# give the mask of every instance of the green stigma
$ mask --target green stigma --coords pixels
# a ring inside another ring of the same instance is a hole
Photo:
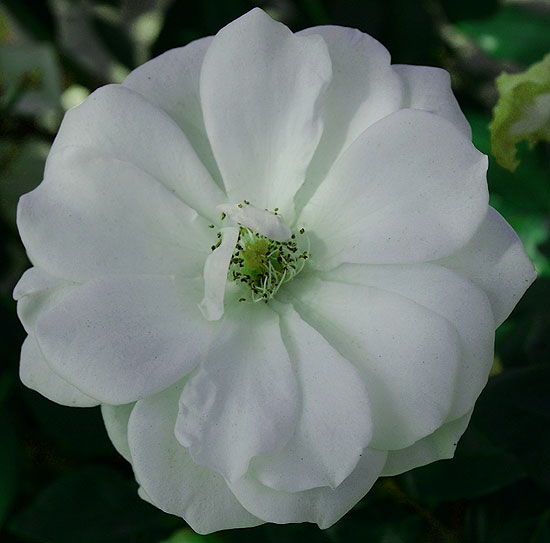
[[[230,261],[228,278],[236,282],[245,285],[250,289],[251,300],[255,302],[262,301],[267,302],[274,297],[282,285],[295,277],[303,268],[308,256],[308,251],[299,249],[296,235],[292,234],[291,238],[286,241],[275,241],[255,232],[251,229],[240,225],[238,241]],[[303,234],[305,230],[301,229],[299,235]],[[246,297],[239,300],[245,301]]]

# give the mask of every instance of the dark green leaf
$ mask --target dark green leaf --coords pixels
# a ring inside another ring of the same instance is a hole
[[[14,499],[17,487],[18,475],[18,466],[17,464],[18,450],[17,438],[13,419],[4,407],[0,412],[0,431],[1,435],[0,458],[0,528],[1,528]]]
[[[500,4],[498,0],[485,0],[481,1],[477,0],[462,0],[458,1],[454,0],[440,0],[445,14],[449,20],[453,22],[466,20],[467,19],[480,19],[491,15],[497,10]]]
[[[17,203],[21,195],[34,189],[40,182],[43,176],[45,160],[50,147],[49,143],[34,137],[31,137],[10,149],[0,155],[0,160],[6,164],[0,189],[0,212],[9,223],[15,228],[15,223]]]
[[[467,506],[465,517],[465,532],[464,541],[471,543],[518,543],[529,542],[541,529],[541,519],[547,511],[548,503],[548,497],[540,492],[531,482],[526,481],[521,484],[517,484],[489,497],[470,502]]]
[[[454,458],[433,463],[404,474],[397,478],[398,484],[415,500],[433,507],[443,502],[473,498],[491,493],[521,479],[525,474],[524,469],[515,456],[493,445],[478,431],[471,426],[460,441]]]
[[[509,369],[491,380],[477,403],[472,422],[495,444],[505,449],[518,457],[527,472],[539,486],[550,493],[550,431],[550,364],[517,369]]]
[[[175,517],[169,517],[140,499],[137,495],[136,486],[123,478],[119,473],[111,469],[99,467],[89,467],[70,473],[56,481],[44,490],[28,508],[16,517],[10,528],[15,535],[40,543],[156,543],[172,531],[176,523]]]
[[[98,36],[111,54],[117,60],[125,66],[130,69],[135,67],[135,63],[133,43],[125,29],[122,25],[116,22],[112,22],[94,14],[92,21],[93,26]]]
[[[95,456],[108,456],[116,454],[106,434],[99,408],[75,408],[62,406],[52,402],[33,391],[24,390],[23,397],[33,416],[45,436],[50,439],[64,452],[86,457]]]
[[[550,509],[542,514],[540,518],[535,532],[531,538],[529,543],[548,543],[550,540]]]
[[[540,277],[531,286],[520,301],[507,322],[508,331],[503,338],[499,339],[498,350],[501,361],[505,367],[519,367],[528,365],[549,364],[550,360],[550,316],[550,306],[548,302],[550,298],[550,278]]]

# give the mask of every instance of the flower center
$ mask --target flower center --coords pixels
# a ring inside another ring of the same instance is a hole
[[[308,251],[299,249],[296,234],[292,234],[288,241],[277,241],[266,237],[248,228],[241,225],[238,240],[230,262],[228,278],[246,285],[250,290],[250,299],[255,302],[262,300],[266,302],[273,298],[282,285],[296,276],[303,268],[308,255]],[[300,237],[305,233],[302,228],[299,233]],[[239,301],[246,301],[246,296]]]
[[[225,204],[216,207],[222,212],[222,221],[227,218],[234,223],[222,228],[218,234],[218,241],[211,247],[212,251],[205,261],[204,272],[204,297],[198,305],[206,320],[219,320],[223,314],[226,284],[229,280],[235,284],[239,301],[267,302],[275,296],[283,284],[295,277],[303,268],[308,257],[309,243],[302,227],[297,233],[292,233],[279,216],[276,209],[272,212],[256,208],[247,201],[237,205]]]

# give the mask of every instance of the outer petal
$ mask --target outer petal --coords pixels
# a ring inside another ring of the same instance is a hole
[[[169,116],[138,93],[119,85],[107,85],[97,90],[81,105],[67,112],[50,153],[55,153],[67,145],[79,145],[130,163],[149,174],[193,208],[210,220],[218,219],[214,206],[224,200],[223,194],[197,156],[183,132]]]
[[[180,400],[180,411],[175,429],[176,437],[182,445],[187,446],[194,461],[217,471],[228,480],[235,480],[245,474],[252,456],[272,454],[286,443],[294,430],[298,416],[299,402],[296,381],[280,331],[278,315],[262,303],[254,307],[242,305],[232,313],[226,313],[223,324],[213,344],[197,371],[187,382]]]
[[[346,360],[314,329],[304,322],[290,306],[281,307],[281,325],[283,338],[295,367],[302,396],[301,414],[293,436],[284,448],[273,456],[254,458],[250,470],[262,484],[277,490],[297,492],[317,487],[327,486],[334,488],[340,485],[355,468],[372,435],[370,408],[365,385],[359,372]]]
[[[18,209],[18,226],[31,260],[55,276],[78,280],[85,280],[108,274],[157,273],[163,274],[182,273],[189,275],[199,274],[211,243],[214,238],[205,221],[163,186],[141,170],[130,164],[82,147],[65,147],[49,158],[43,183],[32,192],[22,197]]]
[[[105,404],[101,404],[101,412],[108,435],[117,451],[129,462],[131,462],[131,455],[128,442],[128,427],[129,419],[135,403],[116,406]]]
[[[447,418],[453,397],[456,371],[460,358],[459,338],[449,322],[405,297],[376,288],[297,277],[289,286],[294,298],[293,304],[304,319],[318,330],[333,347],[356,365],[363,375],[371,403],[374,432],[370,447],[382,450],[402,449],[436,430]]]
[[[98,401],[82,392],[55,373],[46,362],[34,337],[28,336],[23,344],[21,352],[20,377],[23,384],[29,388],[37,391],[44,396],[49,399],[60,404],[73,407],[89,407],[98,405]]]
[[[54,370],[84,392],[104,403],[115,405],[129,403],[165,388],[189,372],[198,362],[216,330],[216,326],[204,320],[197,306],[201,280],[182,281],[172,277],[152,276],[115,276],[92,281],[71,292],[54,308],[40,316],[35,327],[37,340],[46,358]]]
[[[452,91],[450,76],[447,71],[439,68],[423,66],[399,65],[393,65],[393,69],[401,78],[404,84],[404,97],[402,107],[423,110],[444,117],[453,123],[469,140],[472,136],[471,128],[462,111]]]
[[[325,124],[322,137],[307,173],[307,179],[298,197],[299,203],[307,201],[335,161],[364,130],[382,118],[400,109],[403,99],[403,85],[399,76],[392,70],[390,55],[383,45],[368,35],[354,29],[335,26],[320,26],[306,29],[298,34],[303,35],[320,34],[327,44],[333,67],[333,77],[327,91],[326,104],[324,116]]]
[[[452,391],[453,404],[447,420],[457,418],[470,411],[486,383],[493,360],[494,323],[490,306],[484,292],[455,272],[433,264],[402,266],[358,266],[346,265],[326,275],[332,279],[345,282],[351,285],[365,285],[396,294],[425,308],[435,317],[443,320],[452,326],[459,338],[461,357]]]
[[[387,460],[381,475],[386,476],[397,475],[406,471],[443,459],[448,459],[453,457],[459,440],[466,429],[471,417],[472,411],[455,420],[447,423],[438,429],[432,434],[420,440],[409,447],[401,450],[391,451],[388,454]]]
[[[134,471],[145,492],[148,501],[165,511],[183,517],[197,533],[207,533],[223,529],[251,526],[255,526],[264,522],[252,515],[241,506],[227,486],[223,478],[217,473],[194,463],[188,451],[177,442],[174,436],[174,426],[178,410],[178,398],[181,394],[182,384],[180,383],[158,394],[139,401],[132,412],[129,423],[128,436]]]
[[[280,208],[288,221],[292,210],[292,198],[303,181],[305,172],[321,136],[322,126],[320,115],[322,94],[331,76],[331,64],[325,43],[320,36],[295,36],[283,25],[274,21],[260,9],[254,9],[220,31],[206,53],[201,74],[201,99],[205,124],[212,148],[222,175],[229,201],[235,203],[248,199],[259,208]]]
[[[170,50],[137,68],[124,80],[123,85],[140,93],[151,102],[166,112],[178,125],[184,132],[203,163],[219,185],[223,186],[219,172],[206,134],[200,101],[199,85],[200,73],[205,54],[213,38],[207,37],[193,42],[183,47]]]
[[[322,269],[330,269],[341,263],[401,263],[426,261],[450,254],[467,243],[483,219],[487,209],[488,195],[485,177],[487,158],[476,150],[468,139],[447,120],[426,112],[414,110],[402,110],[383,119],[364,132],[338,161],[304,209],[298,222],[309,232],[313,232],[311,251],[313,265]]]
[[[525,252],[523,245],[514,231],[499,213],[490,207],[486,218],[472,239],[463,249],[440,261],[441,264],[455,270],[469,279],[485,291],[489,299],[497,328],[507,318],[521,297],[536,277],[536,272]]]
[[[25,271],[16,286],[13,293],[14,299],[18,301],[17,310],[19,318],[28,334],[33,334],[35,322],[41,314],[48,311],[60,303],[67,294],[80,285],[76,283],[56,278],[39,268],[34,267]]]
[[[323,529],[327,528],[336,522],[356,504],[370,489],[376,480],[384,464],[387,452],[365,449],[358,465],[345,481],[335,489],[324,487],[292,493],[274,490],[263,485],[249,475],[229,485],[231,489],[242,504],[251,512],[269,522],[280,523],[315,522]]]

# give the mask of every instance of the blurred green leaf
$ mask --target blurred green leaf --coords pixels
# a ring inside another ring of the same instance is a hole
[[[15,223],[17,203],[20,196],[34,189],[40,182],[43,176],[45,161],[50,147],[49,143],[35,137],[30,137],[18,145],[0,145],[0,164],[4,165],[0,179],[0,214],[15,228]]]
[[[473,140],[476,147],[482,152],[489,155],[490,160],[488,172],[488,182],[492,196],[496,195],[503,199],[509,210],[518,213],[540,213],[545,214],[550,212],[550,187],[548,167],[543,156],[535,150],[529,150],[526,145],[519,145],[519,151],[522,162],[513,174],[499,166],[491,156],[489,125],[491,119],[488,115],[469,110],[466,114],[472,128]]]
[[[61,75],[56,52],[51,44],[45,42],[33,44],[0,44],[0,82],[3,92],[2,100],[0,104],[1,110],[27,115],[31,115],[49,112],[61,111],[60,101],[61,91]]]
[[[338,540],[328,534],[329,530],[321,530],[315,525],[307,523],[300,524],[289,524],[285,525],[269,524],[265,524],[254,528],[231,530],[223,532],[223,539],[224,543],[255,543],[259,542],[266,543],[297,542],[318,543],[334,543]]]
[[[18,467],[17,463],[18,451],[17,437],[13,418],[8,412],[6,408],[0,408],[0,431],[2,436],[0,450],[0,528],[2,527],[14,499],[17,487],[18,477]]]
[[[172,2],[166,13],[163,27],[152,49],[153,56],[158,55],[169,49],[181,46],[199,38],[216,34],[221,28],[254,7],[255,3],[248,0],[226,0],[222,2]]]
[[[17,516],[10,526],[10,531],[20,537],[40,543],[156,543],[174,529],[174,517],[170,517],[140,499],[137,495],[136,485],[124,479],[116,470],[100,467],[88,467],[65,475],[43,490],[29,507]]]
[[[524,7],[509,4],[503,6],[492,16],[484,19],[460,22],[457,26],[465,34],[469,37],[486,53],[497,58],[529,65],[541,59],[550,49],[550,17],[547,12],[530,10]]]
[[[216,535],[199,535],[189,528],[185,528],[177,531],[168,538],[158,543],[221,543],[224,541],[220,536]]]
[[[16,19],[21,26],[34,38],[38,40],[46,40],[50,41],[54,39],[55,31],[54,20],[49,6],[49,2],[44,2],[33,0],[3,0],[3,4]]]
[[[112,21],[95,13],[92,19],[93,27],[101,41],[114,58],[128,68],[131,69],[135,67],[134,46],[132,41],[125,27],[118,21]]]

